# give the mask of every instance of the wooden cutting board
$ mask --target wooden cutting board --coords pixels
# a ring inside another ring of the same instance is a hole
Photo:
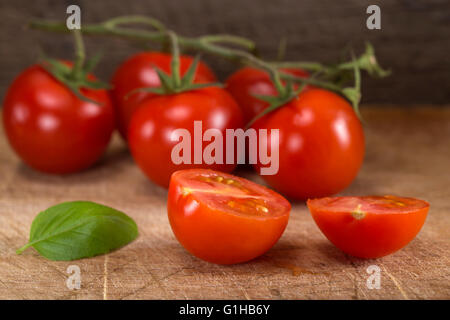
[[[5,299],[296,299],[450,299],[450,291],[450,108],[435,108],[431,107],[409,108],[384,107],[380,108],[362,108],[366,124],[367,150],[365,162],[359,176],[342,195],[393,194],[422,198],[431,202],[431,209],[424,227],[416,239],[402,250],[390,256],[375,260],[363,260],[348,256],[333,246],[321,233],[314,223],[304,203],[294,203],[288,227],[280,240],[269,252],[252,262],[231,266],[219,266],[198,260],[183,249],[172,234],[166,214],[166,191],[152,184],[137,168],[120,138],[116,135],[107,153],[100,163],[93,168],[82,173],[68,176],[50,176],[33,171],[22,164],[9,147],[2,129],[0,135],[0,298]],[[140,233],[139,239],[127,246],[108,255],[69,262],[55,262],[46,260],[31,248],[19,257],[14,250],[27,242],[30,224],[37,213],[57,203],[71,200],[91,200],[114,207],[125,212],[136,220]],[[71,265],[79,266],[81,274],[81,289],[70,290],[65,284],[69,276],[66,269]],[[366,284],[369,276],[366,269],[373,264],[380,268],[381,289],[369,289]],[[252,172],[238,171],[242,175],[260,181]]]

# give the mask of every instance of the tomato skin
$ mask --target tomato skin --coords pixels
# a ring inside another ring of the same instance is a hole
[[[127,96],[131,91],[140,88],[160,87],[160,81],[154,66],[168,73],[171,71],[171,55],[160,52],[142,52],[132,56],[122,63],[116,71],[112,78],[111,83],[113,87],[111,91],[111,95],[116,113],[116,120],[118,129],[122,136],[126,139],[129,123],[134,112],[139,105],[145,100],[156,95],[146,92],[137,92],[131,95]],[[193,82],[215,82],[217,78],[207,65],[200,61],[198,65],[195,77]],[[193,61],[192,57],[185,55],[180,55],[180,72],[183,76]]]
[[[56,174],[64,174],[76,172],[87,168],[94,164],[104,152],[110,140],[114,127],[114,112],[107,90],[81,89],[82,94],[94,101],[98,101],[101,105],[80,100],[67,88],[39,65],[33,65],[22,72],[13,82],[7,91],[3,106],[3,124],[9,143],[21,159],[31,167],[39,171]],[[88,76],[93,79],[92,75]]]
[[[366,201],[374,201],[370,198],[384,198],[372,196],[370,197],[345,197],[327,198],[308,200],[307,204],[309,208],[313,218],[320,229],[329,240],[337,247],[346,253],[353,256],[363,258],[379,258],[395,252],[407,245],[410,241],[414,239],[424,224],[430,206],[427,202],[415,199],[386,196],[406,203],[406,208],[388,209],[384,208],[368,208],[364,217],[359,219],[355,218],[349,210],[345,209],[333,208],[333,204],[325,205],[320,202],[332,202],[341,199],[355,199],[359,203]],[[407,208],[414,202],[419,202],[415,208]],[[400,210],[398,213],[394,210]]]
[[[263,71],[263,70],[250,67],[244,67],[232,74],[226,81],[226,88],[233,96],[243,110],[245,123],[247,123],[264,110],[268,105],[268,103],[261,100],[253,95],[270,96],[275,96],[277,92],[267,72]],[[308,73],[300,69],[282,69],[282,71],[299,77],[309,77]]]
[[[212,170],[202,170],[194,169],[178,171],[172,175],[168,194],[168,217],[173,231],[176,237],[186,250],[197,257],[206,261],[218,264],[234,264],[249,261],[261,255],[271,248],[278,240],[284,231],[289,219],[290,206],[289,202],[274,192],[262,186],[257,186],[265,189],[271,201],[283,210],[273,216],[264,218],[247,215],[233,214],[225,209],[221,210],[208,204],[194,193],[186,194],[183,190],[183,176],[187,174],[211,174]],[[214,172],[226,178],[231,178],[239,181],[245,186],[249,184],[256,185],[257,184],[241,178],[219,172]]]
[[[279,171],[274,175],[263,175],[264,180],[271,186],[286,196],[295,199],[301,200],[332,195],[342,190],[350,184],[356,176],[363,161],[365,144],[363,129],[360,122],[349,103],[338,95],[326,90],[313,88],[302,92],[299,97],[257,121],[253,127],[257,129],[279,129]],[[271,151],[270,134],[269,138],[261,142]],[[261,162],[253,166],[260,172]]]
[[[214,128],[220,130],[225,138],[225,129],[235,129],[243,127],[242,113],[239,107],[231,96],[223,89],[216,87],[208,87],[203,89],[184,92],[177,94],[161,96],[147,100],[140,106],[133,116],[129,126],[128,141],[131,152],[136,162],[149,179],[161,186],[168,188],[171,174],[178,170],[193,168],[207,168],[227,172],[231,172],[237,164],[225,164],[226,151],[224,147],[224,164],[205,164],[203,160],[201,164],[193,164],[194,146],[194,121],[202,121],[202,135],[207,129]],[[171,158],[172,148],[180,141],[171,141],[170,136],[172,131],[179,128],[187,129],[191,135],[191,164],[175,164]],[[203,142],[202,155],[205,148],[210,142]]]

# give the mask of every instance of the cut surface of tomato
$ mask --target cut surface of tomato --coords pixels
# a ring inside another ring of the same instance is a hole
[[[320,229],[332,243],[346,253],[360,258],[378,258],[392,253],[406,246],[418,233],[424,224],[429,208],[429,204],[422,200],[411,198],[387,195],[382,196],[340,197],[330,197],[308,200],[307,204],[313,218]]]
[[[261,255],[272,247],[278,240],[282,234],[287,224],[291,207],[288,201],[274,191],[245,179],[221,172],[204,169],[190,169],[175,172],[172,176],[169,188],[168,207],[168,214],[170,223],[175,235],[181,244],[192,254],[206,261],[221,264],[232,264],[248,261]]]

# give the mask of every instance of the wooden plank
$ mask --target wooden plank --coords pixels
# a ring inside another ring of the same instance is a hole
[[[325,0],[244,0],[191,0],[187,1],[171,0],[128,1],[124,7],[123,1],[100,0],[94,1],[15,0],[2,2],[0,13],[2,24],[0,35],[2,62],[2,71],[0,75],[0,100],[11,81],[20,71],[38,59],[40,50],[53,57],[69,59],[73,57],[72,38],[68,35],[58,35],[30,30],[24,27],[33,18],[65,20],[67,4],[80,4],[82,11],[82,23],[98,22],[115,16],[129,14],[144,14],[153,16],[161,20],[170,28],[184,35],[198,35],[216,33],[228,33],[249,37],[256,42],[263,57],[275,60],[279,41],[286,36],[288,43],[286,59],[327,62],[333,63],[344,56],[349,59],[349,50],[352,45],[357,53],[362,51],[366,40],[374,44],[381,65],[392,69],[395,75],[382,81],[365,78],[363,82],[363,101],[373,103],[425,103],[446,104],[450,99],[450,60],[447,55],[450,50],[450,2],[446,0],[409,0],[395,1],[349,0],[345,1]],[[106,55],[95,72],[103,79],[109,79],[116,66],[128,56],[141,49],[123,40],[100,38],[86,38],[88,53],[102,52]],[[367,30],[366,25],[366,7],[377,3],[381,8],[381,30]],[[216,59],[207,59],[222,78],[230,74],[235,66]]]
[[[166,215],[166,191],[150,183],[134,164],[120,138],[116,136],[107,154],[101,162],[93,168],[81,173],[63,177],[46,175],[33,171],[22,164],[9,148],[2,130],[0,136],[0,299],[205,299],[209,298],[246,299],[407,299],[450,299],[449,231],[450,227],[450,176],[448,172],[450,156],[450,109],[428,108],[362,108],[366,121],[367,153],[364,165],[357,179],[343,194],[396,194],[422,198],[431,202],[431,209],[425,225],[418,237],[402,250],[390,256],[375,260],[363,260],[347,256],[328,242],[315,225],[304,203],[295,203],[287,230],[277,245],[263,256],[249,263],[231,266],[219,266],[200,261],[186,252],[173,237]],[[71,200],[91,200],[106,204],[124,211],[135,219],[141,234],[136,241],[122,249],[107,255],[70,262],[52,262],[41,257],[32,249],[19,256],[13,251],[26,242],[31,222],[37,213],[56,203]],[[70,264],[81,267],[81,290],[69,290],[66,286],[67,275],[66,270]],[[381,267],[381,290],[369,290],[366,285],[368,275],[366,270],[371,264]],[[256,175],[240,170],[239,174],[258,180]]]

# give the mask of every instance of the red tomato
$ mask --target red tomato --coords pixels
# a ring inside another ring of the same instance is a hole
[[[168,73],[171,71],[171,54],[156,52],[142,52],[131,57],[120,65],[113,77],[111,82],[113,86],[111,93],[114,106],[116,110],[117,122],[118,129],[122,136],[126,138],[129,123],[132,115],[138,106],[145,100],[150,97],[156,96],[151,93],[141,92],[137,92],[131,95],[127,96],[133,90],[146,87],[160,87],[160,81],[154,67],[155,66]],[[216,78],[212,71],[202,61],[198,65],[195,77],[193,82],[215,82]],[[183,76],[193,61],[192,57],[184,55],[180,57],[180,74]]]
[[[240,69],[229,77],[226,82],[226,88],[236,100],[243,110],[245,123],[247,123],[264,110],[269,104],[257,98],[253,95],[258,95],[275,96],[277,93],[275,88],[267,72],[259,69],[249,67],[245,67]],[[299,77],[308,77],[308,73],[300,69],[282,69],[282,71]]]
[[[351,106],[346,100],[331,92],[321,89],[310,89],[303,92],[295,99],[257,121],[254,125],[254,129],[279,129],[279,138],[277,142],[279,149],[279,170],[276,174],[262,176],[273,188],[285,195],[294,199],[304,200],[311,198],[327,196],[337,193],[349,185],[356,176],[362,163],[364,155],[364,136],[361,124]],[[260,145],[272,151],[270,132],[268,130],[268,139],[259,140]],[[259,171],[264,165],[258,163],[254,166]]]
[[[168,196],[168,216],[173,232],[184,248],[197,257],[206,261],[219,264],[233,264],[248,261],[261,255],[271,248],[281,236],[288,222],[291,207],[288,201],[273,191],[262,186],[242,178],[227,174],[203,169],[176,171],[171,178]]]
[[[424,224],[429,208],[429,203],[418,199],[390,196],[365,196],[363,197],[339,197],[308,200],[307,204],[316,223],[327,238],[336,246],[349,255],[364,258],[378,258],[392,253],[406,246],[418,233]]]
[[[61,174],[76,172],[89,167],[98,160],[107,146],[114,128],[114,112],[108,94],[106,90],[81,89],[81,93],[85,96],[100,103],[85,102],[76,97],[66,86],[57,80],[42,67],[38,65],[34,65],[22,72],[14,81],[7,91],[3,106],[3,121],[6,134],[11,145],[22,160],[35,169],[43,172]]]
[[[136,162],[148,177],[154,182],[164,187],[168,187],[171,174],[178,170],[192,168],[207,168],[230,172],[235,168],[236,164],[206,164],[202,160],[202,164],[193,164],[193,158],[190,164],[174,164],[171,156],[172,148],[180,142],[171,140],[171,135],[174,130],[180,128],[188,130],[194,141],[194,121],[202,121],[202,135],[208,129],[213,128],[219,130],[224,137],[226,129],[235,129],[243,127],[242,112],[232,97],[224,90],[217,87],[208,87],[203,89],[184,92],[177,94],[159,96],[145,101],[134,114],[130,123],[128,138],[131,152]],[[192,140],[190,153],[194,158],[194,144]],[[211,142],[203,142],[202,149],[202,156],[206,146]],[[225,163],[226,151],[224,147],[223,162]]]

